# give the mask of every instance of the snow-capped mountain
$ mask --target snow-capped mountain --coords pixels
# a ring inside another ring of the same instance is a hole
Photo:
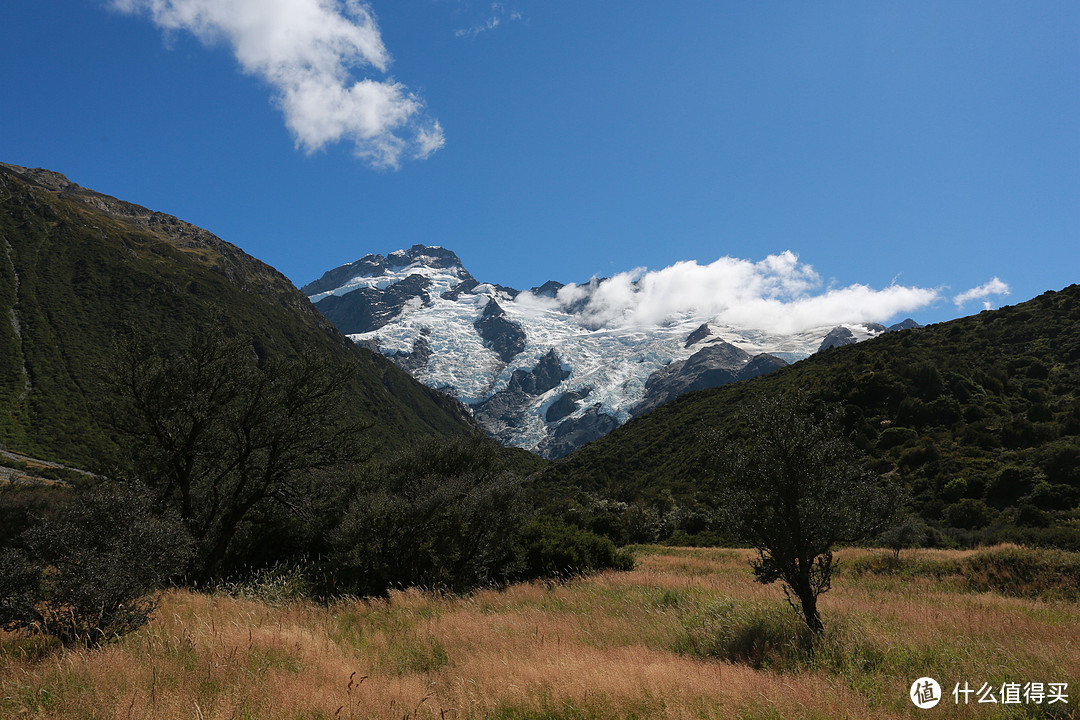
[[[582,285],[553,282],[523,291],[475,280],[452,251],[439,247],[416,245],[386,255],[367,255],[353,263],[335,268],[302,289],[319,310],[356,343],[385,354],[423,383],[451,394],[471,407],[477,420],[502,442],[558,458],[634,417],[686,392],[753,377],[805,357],[822,348],[863,340],[888,330],[877,324],[824,327],[786,334],[735,328],[687,311],[650,325],[598,323],[589,303],[604,281],[596,279]]]

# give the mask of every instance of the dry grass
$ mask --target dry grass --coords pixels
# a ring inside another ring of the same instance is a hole
[[[950,695],[934,711],[920,711],[907,701],[908,686],[921,674],[936,676],[949,691],[955,682],[1071,682],[1070,709],[1080,704],[1080,604],[964,592],[934,579],[841,575],[821,603],[830,638],[814,654],[782,653],[769,670],[686,651],[689,634],[707,632],[712,623],[759,616],[780,617],[781,589],[753,583],[745,551],[642,548],[634,572],[604,574],[563,585],[531,583],[465,597],[437,597],[413,591],[395,594],[387,602],[341,601],[329,607],[300,602],[274,606],[243,598],[176,591],[166,593],[150,626],[98,650],[61,650],[39,639],[0,634],[0,718],[387,718],[764,718],[1035,717],[1048,707],[1020,706],[1027,714],[1006,715],[999,706],[955,706]],[[929,560],[955,560],[964,554],[923,551]],[[845,551],[840,560],[854,560],[867,551]]]

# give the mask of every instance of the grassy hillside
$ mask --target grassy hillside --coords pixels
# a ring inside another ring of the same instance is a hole
[[[694,514],[709,505],[706,432],[717,427],[733,430],[740,407],[752,393],[777,393],[800,387],[819,400],[844,403],[847,429],[878,472],[894,475],[911,490],[914,509],[928,522],[962,543],[1011,539],[1080,547],[1080,286],[1074,285],[1016,305],[920,329],[891,333],[863,343],[831,349],[752,381],[686,395],[624,426],[547,469],[538,482],[545,491],[583,489],[607,501],[632,503],[647,499],[656,512],[670,512],[673,504]]]
[[[341,600],[326,606],[291,598],[287,576],[212,594],[168,591],[151,625],[98,649],[50,650],[42,637],[0,633],[0,716],[26,718],[259,718],[265,720],[319,718],[565,720],[651,718],[738,718],[749,720],[792,718],[1075,718],[1076,679],[1080,674],[1080,608],[1074,599],[1039,594],[1038,579],[1021,586],[991,580],[971,569],[1042,565],[1075,573],[1077,556],[1001,548],[978,552],[929,550],[905,554],[896,567],[882,551],[846,550],[839,555],[844,568],[821,603],[826,635],[811,653],[804,626],[775,587],[756,584],[747,566],[749,551],[642,547],[633,572],[610,572],[561,584],[534,582],[462,597],[397,591],[386,601]],[[987,682],[998,696],[1003,683],[1067,683],[1068,703],[975,704],[957,705],[951,691],[966,682],[976,690]],[[917,709],[907,698],[912,681],[924,675],[938,679],[944,694],[932,711]]]
[[[460,434],[472,431],[471,422],[454,400],[422,386],[382,357],[358,349],[331,326],[282,274],[209,233],[177,219],[79,187],[57,173],[0,165],[0,445],[36,456],[87,466],[108,456],[114,447],[94,418],[98,368],[119,334],[130,333],[167,344],[181,342],[191,328],[215,323],[251,339],[259,355],[290,355],[307,350],[325,355],[327,363],[358,362],[352,397],[353,412],[372,422],[372,436],[397,446],[418,434]]]

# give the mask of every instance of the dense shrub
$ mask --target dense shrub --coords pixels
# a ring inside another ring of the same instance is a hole
[[[504,469],[502,457],[488,441],[474,440],[421,441],[415,448],[369,468],[339,527],[331,535],[332,550],[326,564],[324,592],[380,595],[392,588],[415,586],[463,592],[478,586],[503,582],[515,572],[517,537],[528,516],[520,480]]]
[[[527,526],[520,540],[523,565],[520,570],[522,577],[533,577],[566,576],[597,571],[610,568],[622,570],[633,569],[633,558],[627,550],[618,550],[610,539],[576,527],[554,518],[537,516]]]
[[[945,508],[944,515],[945,521],[952,527],[964,529],[976,529],[984,527],[989,524],[992,518],[992,511],[982,500],[966,498]]]
[[[19,547],[6,548],[0,558],[3,579],[0,589],[0,620],[7,629],[36,628],[66,643],[95,643],[136,628],[146,621],[155,603],[148,595],[184,566],[190,550],[185,534],[177,522],[153,516],[142,492],[127,485],[105,482],[77,496],[50,516],[43,517],[19,537]]]

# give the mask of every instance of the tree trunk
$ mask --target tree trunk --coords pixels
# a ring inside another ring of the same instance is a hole
[[[817,599],[808,587],[799,589],[799,597],[805,620],[810,630],[816,635],[821,633],[824,629],[822,621],[816,605]]]

